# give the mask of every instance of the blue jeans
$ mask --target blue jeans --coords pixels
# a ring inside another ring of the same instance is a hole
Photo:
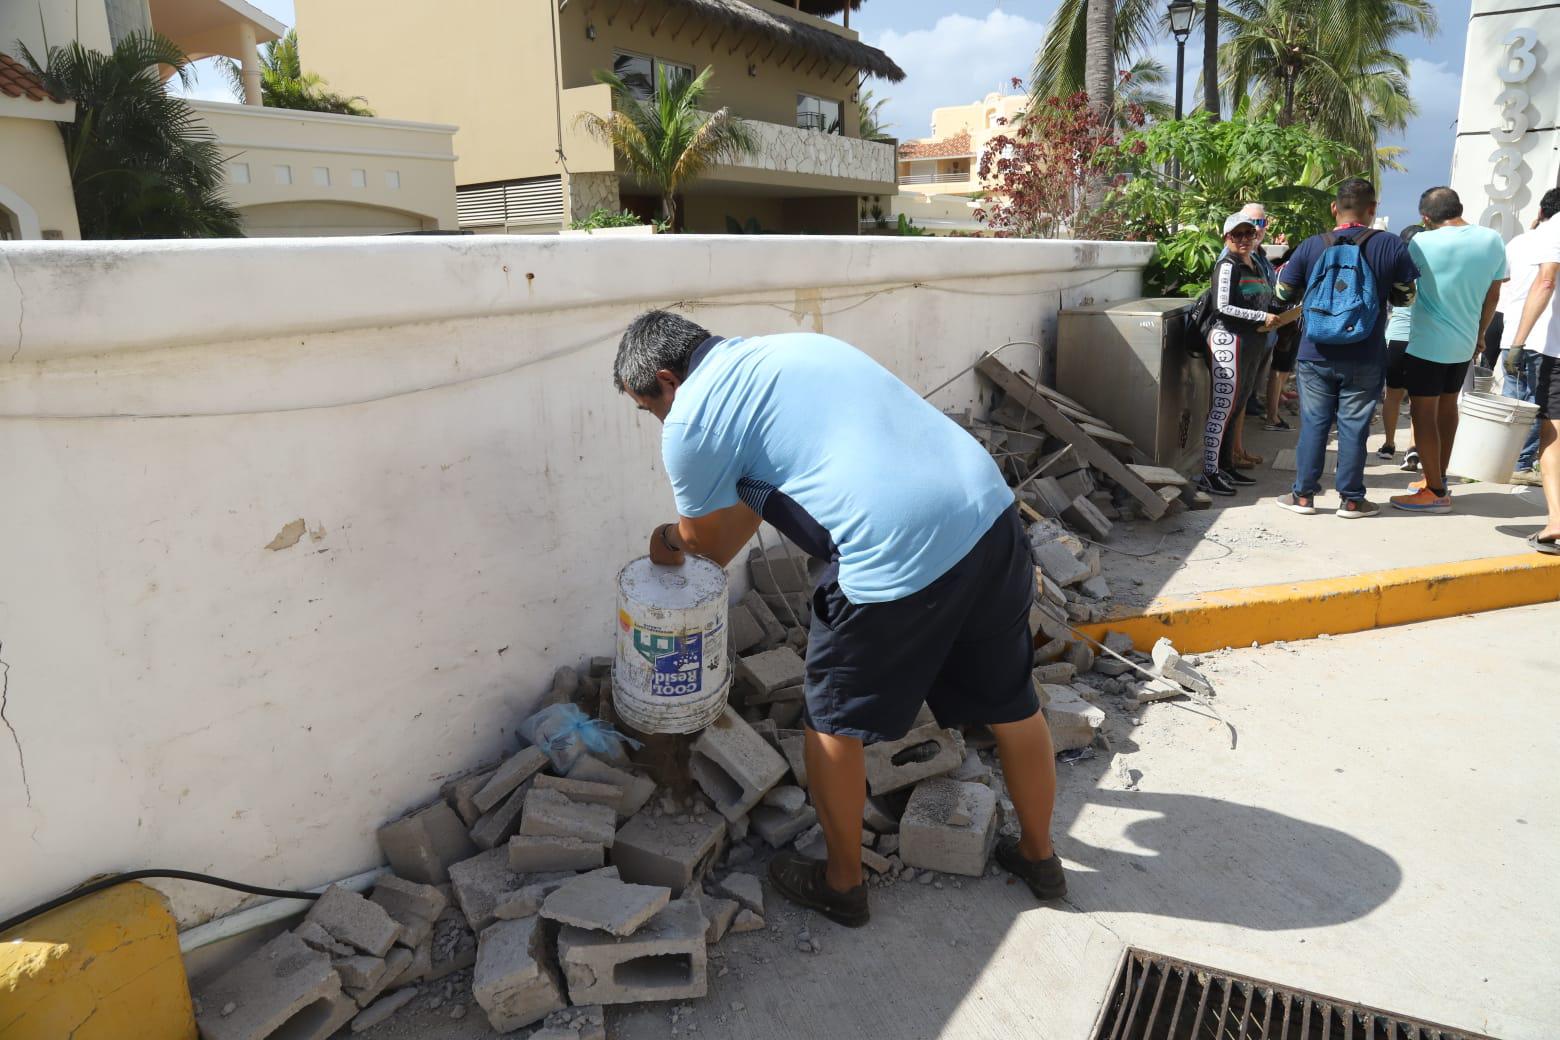
[[[1543,355],[1533,351],[1524,350],[1517,377],[1514,381],[1509,375],[1504,377],[1501,393],[1505,397],[1528,402],[1536,402],[1539,365]],[[1538,459],[1540,420],[1535,420],[1521,451],[1516,466],[1517,471],[1534,469]]]
[[[1328,441],[1334,423],[1338,426],[1339,444],[1335,486],[1343,502],[1365,498],[1364,469],[1371,418],[1383,385],[1384,370],[1379,358],[1354,361],[1297,361],[1295,373],[1299,391],[1301,427],[1297,447],[1297,472],[1293,492],[1298,497],[1312,497],[1320,488]]]

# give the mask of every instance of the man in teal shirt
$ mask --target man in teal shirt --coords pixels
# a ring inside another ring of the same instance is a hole
[[[1410,418],[1424,476],[1404,494],[1390,498],[1393,507],[1410,512],[1447,513],[1451,511],[1446,472],[1458,424],[1458,400],[1469,365],[1495,313],[1501,284],[1508,276],[1504,242],[1495,230],[1469,224],[1462,216],[1463,208],[1457,193],[1448,187],[1435,187],[1422,194],[1419,206],[1425,231],[1412,238],[1408,250],[1420,273],[1411,319],[1412,333],[1404,360],[1402,381],[1410,399]]]

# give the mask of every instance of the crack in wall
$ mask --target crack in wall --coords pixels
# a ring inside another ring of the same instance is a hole
[[[9,681],[9,664],[0,658],[0,721],[9,731],[16,750],[27,807],[31,809],[32,799],[23,750],[17,732],[6,714],[8,703]],[[0,652],[3,652],[4,643],[0,641]]]

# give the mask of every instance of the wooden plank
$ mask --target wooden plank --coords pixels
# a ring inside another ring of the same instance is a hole
[[[1081,460],[1098,469],[1140,502],[1146,515],[1155,520],[1169,509],[1164,500],[1113,454],[1059,411],[1048,397],[1026,378],[1015,373],[994,357],[986,357],[977,364],[977,370],[1010,396],[1041,418],[1048,430],[1075,448]]]
[[[1168,503],[1180,500],[1182,493],[1182,488],[1178,486],[1169,485],[1158,487],[1159,494]]]
[[[1128,437],[1108,427],[1085,421],[1081,424],[1081,428],[1092,437],[1097,440],[1127,446],[1131,446],[1135,443]]]
[[[1188,484],[1187,478],[1175,470],[1168,467],[1164,467],[1148,465],[1129,465],[1130,469],[1135,473],[1148,485],[1154,487],[1174,486],[1179,487]]]
[[[1031,505],[1019,499],[1017,503],[1020,512],[1032,522],[1037,522],[1045,519]]]
[[[1079,411],[1087,411],[1084,405],[1062,393],[1054,388],[1029,381],[1026,377],[1020,377],[1025,379],[1029,386],[1054,403],[1067,406]]]

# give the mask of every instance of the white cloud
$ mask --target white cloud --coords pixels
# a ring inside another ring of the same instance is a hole
[[[189,88],[184,87],[176,77],[166,82],[169,93],[192,100],[231,102],[239,100],[232,91],[223,75],[215,66],[217,59],[211,58],[191,63],[189,70],[194,81]]]
[[[942,16],[932,28],[905,32],[890,30],[867,41],[885,51],[904,69],[908,77],[901,84],[871,83],[875,96],[890,98],[883,115],[892,126],[890,133],[902,139],[928,136],[933,108],[973,102],[992,92],[1011,92],[1011,79],[1016,76],[1027,80],[1045,29],[1044,24],[1018,15],[1009,14],[998,8],[981,18],[953,14]]]

